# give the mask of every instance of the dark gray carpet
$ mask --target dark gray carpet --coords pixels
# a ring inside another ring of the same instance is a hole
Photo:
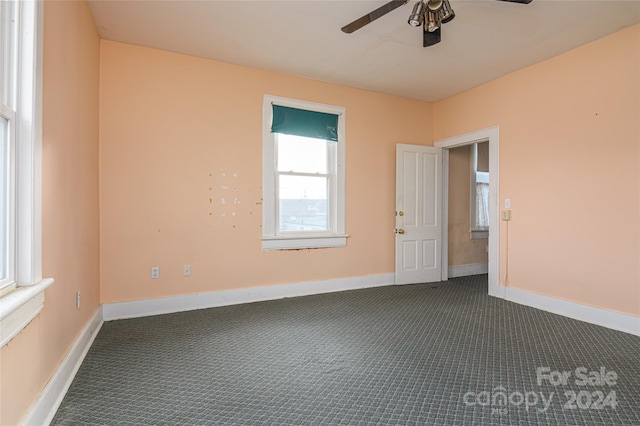
[[[135,424],[154,425],[286,425],[331,424],[354,425],[456,425],[467,424],[640,425],[640,338],[487,296],[487,276],[452,279],[445,283],[385,287],[249,304],[104,323],[56,416],[53,425]],[[555,379],[565,371],[571,373],[565,384],[536,383],[536,368],[549,367],[549,376]],[[607,383],[596,383],[601,368],[608,372]],[[583,366],[592,382],[580,379]],[[545,412],[541,394],[548,402]]]

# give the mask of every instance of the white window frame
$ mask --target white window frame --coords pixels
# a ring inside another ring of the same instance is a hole
[[[345,231],[345,133],[346,111],[343,107],[285,98],[265,94],[263,104],[263,183],[262,250],[277,250],[340,247],[346,246],[347,235]],[[276,185],[277,151],[276,137],[271,131],[273,112],[272,105],[276,105],[312,111],[334,114],[338,116],[338,141],[330,147],[331,155],[335,155],[335,162],[329,169],[332,174],[328,201],[329,209],[329,231],[293,231],[279,232],[277,224],[278,216],[278,197]]]
[[[477,205],[476,200],[476,184],[479,182],[489,183],[489,172],[480,172],[477,170],[478,156],[478,144],[487,141],[480,141],[470,145],[471,182],[470,183],[470,239],[489,239],[489,226],[485,227],[479,227],[475,225],[475,219],[477,215],[476,208]]]
[[[53,283],[53,278],[42,279],[41,201],[42,89],[42,48],[43,2],[31,0],[3,1],[0,5],[3,12],[15,7],[14,27],[10,29],[3,25],[2,40],[7,40],[8,34],[13,34],[11,43],[0,43],[0,56],[3,60],[0,72],[0,84],[3,94],[1,100],[3,116],[11,115],[11,127],[14,133],[13,171],[15,179],[13,187],[14,203],[10,208],[15,220],[12,224],[13,240],[11,249],[14,290],[0,297],[0,348],[6,344],[37,316],[44,306],[44,290]]]

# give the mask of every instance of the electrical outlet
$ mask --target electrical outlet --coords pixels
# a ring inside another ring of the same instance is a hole
[[[151,270],[151,278],[154,279],[158,279],[160,276],[160,268],[158,267],[152,267]]]
[[[80,308],[81,299],[80,298],[80,291],[76,292],[76,309],[79,310]]]
[[[511,210],[503,210],[502,213],[502,220],[505,221],[510,221],[511,219]]]
[[[189,265],[184,265],[183,270],[183,275],[184,277],[188,277],[191,276],[191,266]]]

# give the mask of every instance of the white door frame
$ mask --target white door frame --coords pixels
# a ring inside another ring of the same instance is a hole
[[[488,271],[488,295],[505,298],[505,287],[499,285],[499,233],[500,229],[499,178],[499,126],[491,127],[440,140],[436,141],[434,146],[443,148],[443,202],[442,223],[443,227],[442,244],[442,270],[443,280],[448,279],[448,183],[449,166],[448,162],[449,156],[448,150],[454,148],[480,142],[489,141],[489,171],[490,175],[489,192],[489,200],[490,212],[488,256],[489,260]]]

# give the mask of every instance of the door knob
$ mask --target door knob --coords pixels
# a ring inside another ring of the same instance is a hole
[[[404,229],[396,229],[396,233],[400,234],[404,234],[405,230],[404,232]]]

